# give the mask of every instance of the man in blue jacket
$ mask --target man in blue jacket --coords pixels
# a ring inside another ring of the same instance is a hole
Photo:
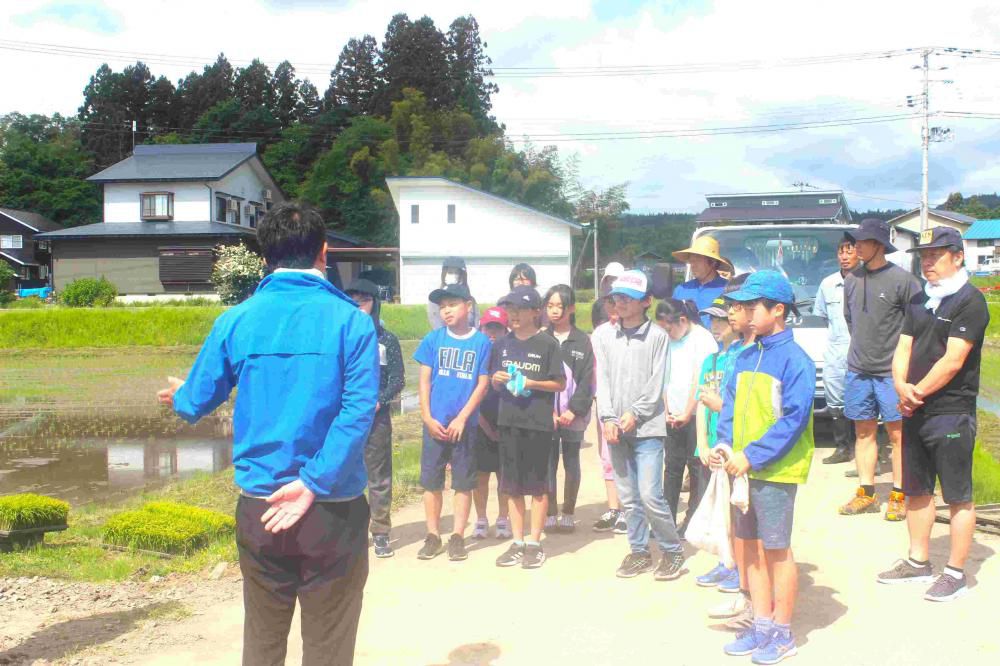
[[[363,494],[367,481],[363,453],[376,406],[379,384],[379,348],[372,320],[325,278],[325,225],[317,212],[286,203],[273,209],[258,226],[258,240],[267,265],[274,269],[250,299],[219,316],[185,381],[170,377],[170,387],[158,393],[159,400],[192,424],[226,401],[234,388],[238,390],[233,419],[235,480],[241,491],[237,507],[237,543],[244,582],[244,666],[284,664],[288,632],[297,599],[302,609],[303,664],[352,664],[364,586],[368,575],[367,535],[370,510]]]

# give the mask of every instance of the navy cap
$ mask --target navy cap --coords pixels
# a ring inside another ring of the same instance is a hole
[[[912,248],[907,250],[907,252],[917,252],[924,249],[953,247],[959,250],[964,249],[963,241],[961,235],[956,229],[946,226],[938,226],[933,228],[924,230],[920,235],[918,244]]]
[[[442,268],[453,268],[465,270],[466,268],[466,264],[463,258],[455,256],[448,256],[443,260],[442,264]]]
[[[456,283],[447,285],[433,291],[429,295],[429,299],[433,304],[438,304],[446,298],[460,298],[467,301],[472,300],[468,287],[464,284]]]
[[[706,315],[717,318],[728,318],[728,309],[725,300],[721,296],[715,299],[714,299],[710,306],[700,310],[700,314]]]
[[[508,295],[501,298],[497,305],[513,308],[532,309],[541,309],[541,298],[537,290],[532,287],[525,285],[515,287]]]
[[[794,305],[795,299],[794,292],[791,284],[787,278],[776,270],[761,270],[751,274],[739,289],[730,293],[726,294],[726,298],[735,301],[742,302],[763,299],[767,299],[788,305]]]
[[[848,236],[852,237],[855,241],[868,240],[873,240],[882,244],[885,248],[885,253],[888,254],[898,251],[892,244],[890,238],[891,234],[889,226],[885,221],[875,218],[867,218],[862,221],[857,229],[846,232]]]

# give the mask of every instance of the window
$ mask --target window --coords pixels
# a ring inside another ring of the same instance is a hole
[[[234,208],[233,213],[233,223],[237,225],[241,225],[241,207],[238,203]]]
[[[40,279],[44,279],[43,280],[48,278],[48,267],[44,265],[42,265],[39,269],[39,275]]]
[[[720,208],[728,206],[728,202],[710,202],[710,207],[716,208],[716,207]]]
[[[977,242],[977,247],[994,247],[994,239],[979,239]]]
[[[777,200],[763,200],[761,203],[762,206],[777,206],[779,205],[779,201]]]
[[[0,238],[0,249],[23,249],[23,239],[22,235],[2,235]]]
[[[173,193],[159,192],[161,193],[144,193],[140,195],[141,201],[141,218],[145,220],[170,220],[173,216]]]
[[[419,224],[419,205],[411,205],[411,224]]]
[[[216,208],[215,215],[215,221],[226,223],[228,219],[228,200],[225,198],[220,196],[216,196],[215,201]]]
[[[37,249],[40,251],[44,251],[46,252],[50,251],[50,243],[47,241],[37,241]]]
[[[447,210],[447,222],[450,224],[456,224],[456,204],[449,204]]]
[[[822,198],[824,199],[819,199],[819,204],[835,204],[839,201],[835,198]]]

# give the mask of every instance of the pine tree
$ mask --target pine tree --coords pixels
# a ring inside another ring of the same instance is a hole
[[[258,59],[254,59],[248,66],[238,70],[234,80],[234,93],[242,108],[247,111],[258,109],[262,107],[272,111],[276,106],[276,94],[270,70],[265,64]]]
[[[494,75],[490,67],[492,62],[485,52],[487,45],[480,38],[478,22],[472,15],[457,18],[449,27],[448,40],[450,75],[454,90],[453,94],[459,106],[471,114],[476,120],[480,131],[492,132],[498,129],[495,119],[489,115],[492,107],[491,96],[499,91],[498,86],[488,79]]]
[[[342,50],[335,68],[331,73],[330,83],[324,97],[325,108],[329,110],[340,107],[345,108],[353,115],[371,113],[374,109],[374,101],[379,85],[376,63],[378,56],[378,47],[375,38],[370,35],[366,35],[360,40],[352,38]]]
[[[389,116],[392,103],[402,99],[404,88],[412,88],[422,92],[433,109],[449,108],[455,103],[454,90],[449,73],[448,50],[444,34],[436,28],[432,20],[425,16],[415,22],[411,22],[406,14],[397,14],[390,22],[383,42],[379,67],[379,76],[382,86],[377,96],[375,111],[378,115]]]
[[[295,69],[287,60],[280,63],[275,70],[271,86],[273,88],[276,100],[274,110],[274,114],[284,128],[290,126],[297,117],[297,111],[300,101],[300,83],[296,76]]]

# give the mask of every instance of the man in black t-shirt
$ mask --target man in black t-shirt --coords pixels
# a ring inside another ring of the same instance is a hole
[[[963,567],[972,543],[975,526],[975,511],[972,494],[972,461],[976,432],[976,400],[979,389],[981,351],[990,315],[983,295],[968,282],[961,235],[950,227],[938,227],[921,233],[920,243],[912,251],[919,251],[922,270],[928,282],[923,291],[912,298],[907,306],[903,328],[893,361],[893,376],[903,418],[903,479],[910,541],[909,556],[878,576],[879,583],[934,581],[924,597],[931,601],[951,601],[968,591]],[[947,566],[935,580],[929,559],[929,539],[936,515],[934,492],[937,479],[950,510],[951,549]]]

